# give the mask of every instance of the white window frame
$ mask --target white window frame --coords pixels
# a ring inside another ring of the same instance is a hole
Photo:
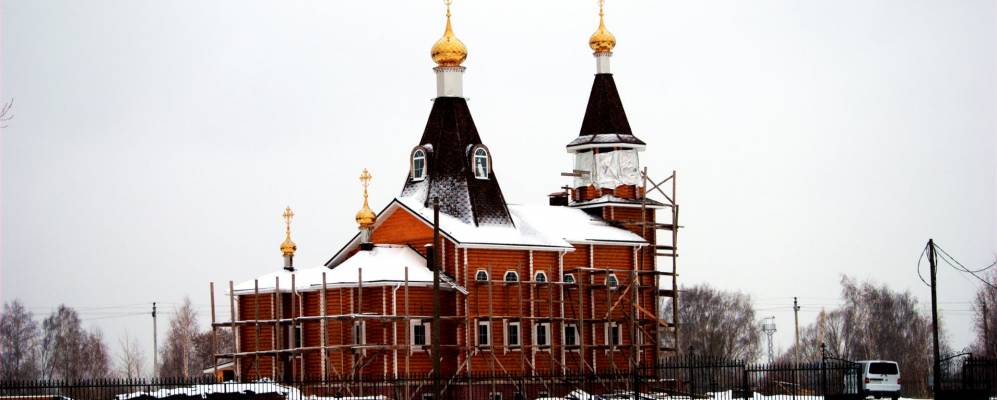
[[[428,159],[426,150],[421,147],[419,147],[413,150],[410,162],[411,162],[411,174],[413,181],[421,181],[426,178],[427,174]],[[422,164],[421,174],[419,175],[416,174],[417,171],[415,162],[417,158],[421,158]]]
[[[580,347],[580,335],[576,324],[564,324],[564,331],[562,334],[562,342],[565,347]],[[568,336],[567,333],[570,328],[573,333],[574,343],[572,344],[567,341]]]
[[[502,394],[501,392],[490,392],[489,395],[488,400],[501,400],[503,399]]]
[[[619,347],[622,343],[622,331],[618,323],[614,322],[610,322],[605,324],[605,345],[615,347],[617,351],[619,351]],[[617,333],[617,339],[616,343],[612,343],[612,333],[614,329]],[[611,348],[607,347],[607,351]]]
[[[534,280],[537,283],[545,284],[548,283],[547,275],[544,270],[540,270],[535,273]],[[542,280],[540,279],[542,276]]]
[[[483,269],[480,269],[475,272],[475,281],[480,282],[487,282],[489,279],[489,272]],[[485,273],[485,279],[483,280],[479,279],[479,277],[481,273]]]
[[[605,279],[605,283],[607,287],[608,287],[612,290],[616,290],[619,286],[620,285],[619,280],[615,273],[608,273]],[[610,284],[610,280],[611,278],[613,282],[616,282],[614,284]]]
[[[519,350],[523,346],[522,339],[522,329],[520,321],[513,321],[505,320],[504,329],[504,343],[505,347],[515,350]],[[514,326],[516,327],[516,338],[515,336],[516,343],[514,344],[510,343],[510,328]]]
[[[533,342],[538,348],[545,349],[549,349],[552,344],[552,334],[549,322],[540,322],[534,324],[533,335]],[[539,343],[539,337],[538,332],[541,327],[544,329],[546,337],[545,343]]]
[[[424,347],[429,346],[430,342],[431,323],[423,322],[417,319],[415,320],[410,320],[409,333],[409,341],[412,351],[425,351]],[[417,344],[415,341],[415,331],[417,326],[420,326],[424,328],[423,336],[424,340],[424,344]]]
[[[478,347],[485,349],[490,349],[492,345],[492,337],[491,320],[478,320],[477,325],[476,323],[477,328],[475,331],[475,340]],[[485,326],[487,330],[486,336],[488,340],[488,343],[481,343],[480,327]]]
[[[366,321],[354,321],[353,328],[353,345],[366,345]],[[357,329],[359,326],[359,335]]]
[[[562,282],[566,284],[573,285],[577,283],[576,279],[572,273],[565,273],[562,278]],[[570,282],[566,279],[570,277]]]
[[[504,273],[503,277],[503,281],[508,283],[519,282],[519,275],[517,271],[513,270],[509,270]],[[514,280],[509,280],[508,278],[511,274],[516,277],[515,278]]]
[[[488,180],[490,173],[490,159],[488,150],[481,146],[479,146],[472,149],[471,168],[476,179],[483,180]],[[484,171],[479,171],[477,167],[479,158],[484,158]],[[483,172],[485,175],[479,175],[479,172]]]

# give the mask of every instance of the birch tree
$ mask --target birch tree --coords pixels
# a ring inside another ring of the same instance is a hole
[[[0,381],[36,379],[40,371],[39,352],[39,330],[31,312],[27,310],[21,302],[17,299],[4,304],[3,313],[0,317]]]

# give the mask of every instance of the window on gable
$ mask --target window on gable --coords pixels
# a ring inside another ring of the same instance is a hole
[[[546,275],[544,271],[538,271],[535,275],[535,281],[538,283],[546,283],[547,279]]]
[[[573,284],[575,283],[575,279],[573,275],[573,274],[568,273],[570,274],[565,274],[563,278],[563,282],[566,284]]]
[[[479,147],[474,150],[472,167],[474,172],[475,178],[480,179],[488,179],[489,173],[489,160],[487,150],[481,147]]]
[[[504,276],[504,280],[507,282],[518,282],[519,280],[518,273],[514,271],[507,271]]]
[[[508,322],[506,326],[506,345],[509,347],[520,347],[520,322]]]
[[[477,281],[488,281],[489,279],[487,271],[483,270],[479,270],[476,272],[475,279]]]
[[[412,157],[412,180],[419,181],[425,179],[426,173],[426,154],[424,150],[419,148],[413,152]]]
[[[616,275],[611,273],[607,276],[606,280],[606,284],[609,288],[614,289],[618,288],[619,284],[619,282],[616,276]]]

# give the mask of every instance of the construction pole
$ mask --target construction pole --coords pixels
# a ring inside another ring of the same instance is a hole
[[[938,322],[937,305],[936,280],[937,268],[935,247],[933,239],[929,239],[928,244],[930,271],[930,283],[931,293],[933,332],[933,355],[934,359],[933,366],[933,393],[936,399],[940,388],[941,377],[940,374],[940,361],[939,338],[938,334],[939,330]]]
[[[799,350],[800,346],[799,337],[799,326],[798,313],[800,309],[797,297],[794,297],[794,303],[793,307],[794,313],[795,335],[794,358],[794,363],[798,365],[800,361],[799,358]]]
[[[440,239],[439,216],[439,198],[433,197],[433,244],[431,248],[432,255],[431,257],[433,272],[433,321],[431,326],[432,332],[432,341],[431,345],[432,357],[433,398],[438,399],[442,398],[440,391],[440,361],[441,357],[440,350],[440,270],[439,253]]]
[[[153,322],[153,362],[154,378],[159,376],[158,369],[158,359],[157,328],[157,315],[156,302],[152,302],[152,312],[151,314]]]

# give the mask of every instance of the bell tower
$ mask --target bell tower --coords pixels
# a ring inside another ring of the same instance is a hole
[[[612,74],[610,62],[616,43],[616,37],[605,27],[603,2],[600,2],[599,26],[589,39],[589,45],[596,61],[596,73],[580,131],[579,136],[566,146],[567,151],[574,156],[574,177],[569,205],[582,206],[596,202],[633,202],[640,198],[639,188],[642,183],[638,154],[644,149],[646,143],[633,135]]]

